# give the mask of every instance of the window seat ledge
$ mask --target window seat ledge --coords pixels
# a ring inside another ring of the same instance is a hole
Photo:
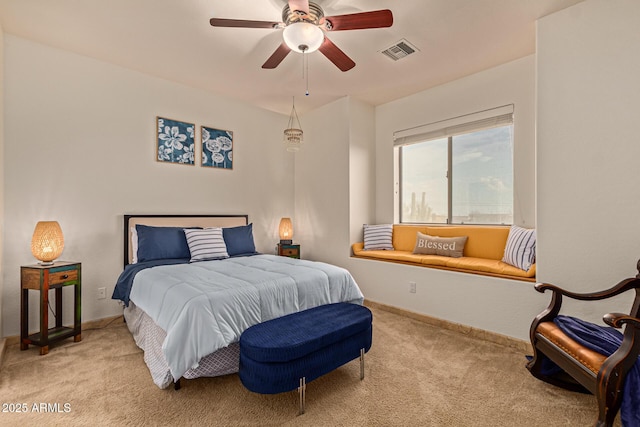
[[[351,258],[364,259],[401,264],[452,271],[470,274],[484,275],[492,277],[516,280],[528,282],[536,282],[535,273],[535,264],[526,272],[503,262],[498,260],[468,257],[453,258],[435,255],[418,255],[408,251],[386,250],[388,251],[378,250],[369,251],[357,250],[354,246],[354,252]]]

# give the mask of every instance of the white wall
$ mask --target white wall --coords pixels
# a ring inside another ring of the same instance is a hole
[[[303,258],[335,262],[344,257],[344,247],[348,247],[349,229],[349,205],[348,201],[349,159],[349,98],[343,98],[303,115],[301,124],[304,132],[305,142],[300,151],[295,154],[295,191],[294,240],[301,245],[301,253]]]
[[[4,174],[4,167],[2,167],[2,172],[0,172],[0,352],[2,349],[2,330],[3,325],[2,314],[3,298],[4,280],[3,276],[4,268],[3,264],[4,254],[3,246],[1,243],[4,239],[4,217],[2,213],[4,210],[4,189],[5,185]],[[0,27],[0,165],[4,165],[4,104],[3,100],[4,88],[4,35],[1,25]]]
[[[361,241],[363,237],[363,224],[374,223],[375,193],[376,172],[375,167],[375,108],[365,103],[351,98],[350,119],[349,173],[349,190],[350,236],[349,243]],[[350,247],[346,251],[350,257],[351,252]]]
[[[301,244],[302,258],[319,260],[345,266],[349,261],[351,241],[362,238],[362,225],[373,218],[374,192],[373,184],[375,175],[374,164],[374,107],[351,97],[345,97],[303,115],[302,124],[305,135],[305,144],[296,155],[295,224],[295,241]]]
[[[515,104],[514,137],[514,153],[515,223],[535,228],[535,56],[529,56],[477,74],[377,107],[375,116],[376,134],[375,169],[375,222],[394,222],[394,195],[393,132],[507,104]],[[529,326],[533,317],[540,312],[546,303],[546,299],[534,291],[531,283],[371,261],[351,259],[347,265],[363,290],[366,298],[409,310],[527,340]],[[417,283],[417,294],[409,294],[409,280]]]
[[[640,148],[637,125],[640,113],[640,4],[637,0],[589,0],[541,19],[537,26],[538,124],[538,149],[537,153],[538,197],[537,205],[539,278],[579,292],[602,290],[625,278],[637,274],[635,267],[640,253],[640,188],[637,170]],[[628,312],[632,294],[604,306],[588,303],[572,305],[577,315],[598,321],[607,310]]]
[[[61,259],[83,262],[82,321],[102,318],[120,313],[119,305],[111,299],[97,300],[97,288],[106,287],[109,298],[123,265],[122,215],[127,213],[208,214],[246,213],[253,222],[258,251],[271,252],[277,239],[277,225],[280,217],[288,215],[293,204],[293,159],[282,147],[282,129],[287,117],[197,90],[5,34],[4,47],[5,91],[4,232],[2,269],[5,284],[2,294],[2,336],[18,335],[19,331],[19,266],[36,262],[30,252],[30,239],[37,220],[59,220],[65,236],[65,250]],[[233,171],[163,163],[155,161],[155,123],[156,115],[234,131],[234,167]],[[37,320],[36,307],[32,302],[33,326]],[[65,314],[71,308],[65,300]]]

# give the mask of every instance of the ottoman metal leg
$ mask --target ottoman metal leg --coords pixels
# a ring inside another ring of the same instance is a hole
[[[300,377],[300,384],[298,388],[299,394],[299,414],[297,415],[301,415],[305,413],[305,409],[306,381],[306,377],[302,377],[301,379]]]
[[[361,348],[360,353],[360,379],[363,380],[365,375],[364,370],[364,358],[365,352],[364,348]]]

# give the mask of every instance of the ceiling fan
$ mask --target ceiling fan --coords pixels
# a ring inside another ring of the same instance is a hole
[[[215,27],[231,27],[252,28],[283,29],[283,42],[267,60],[261,68],[270,69],[276,68],[292,50],[301,53],[308,53],[318,50],[342,71],[347,71],[355,66],[355,62],[341,50],[326,36],[324,32],[390,27],[393,23],[393,15],[389,9],[333,16],[325,16],[322,8],[315,3],[305,0],[289,0],[282,10],[282,22],[214,18],[210,18],[210,24]]]

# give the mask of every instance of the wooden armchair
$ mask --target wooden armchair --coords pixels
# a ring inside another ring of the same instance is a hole
[[[567,291],[553,285],[544,283],[535,284],[535,289],[539,292],[552,291],[551,301],[547,308],[534,319],[530,328],[530,338],[534,352],[533,357],[527,364],[528,370],[538,379],[573,391],[590,392],[596,396],[599,410],[595,426],[611,426],[621,406],[624,385],[627,374],[638,358],[640,351],[640,320],[638,316],[640,308],[640,273],[636,277],[624,280],[608,290],[592,293],[580,294]],[[586,348],[570,338],[557,327],[553,320],[559,313],[563,296],[574,299],[588,301],[610,298],[632,289],[635,290],[635,298],[629,315],[614,313],[604,314],[603,321],[614,328],[620,328],[625,325],[622,343],[618,349],[608,357]],[[551,376],[545,365],[544,355],[564,371]],[[640,260],[637,268],[640,272]]]

